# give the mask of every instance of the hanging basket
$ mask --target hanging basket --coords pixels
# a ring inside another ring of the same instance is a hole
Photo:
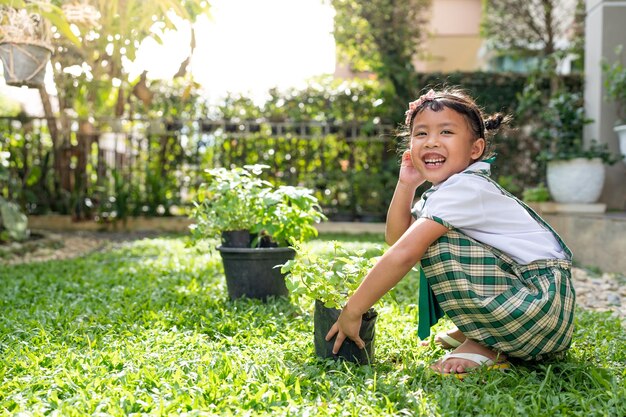
[[[44,82],[46,66],[50,59],[52,51],[51,47],[45,47],[40,45],[20,43],[2,43],[0,46],[0,58],[3,64],[6,84],[13,86],[26,86],[32,88],[37,88],[43,86]]]

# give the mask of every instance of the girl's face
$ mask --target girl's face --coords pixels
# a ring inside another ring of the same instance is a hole
[[[481,156],[485,147],[485,142],[483,138],[474,139],[467,122],[463,116],[450,108],[445,107],[440,111],[436,112],[428,108],[424,109],[414,118],[411,134],[410,148],[413,165],[423,175],[425,179],[433,184],[438,184],[444,181],[454,174],[461,172]]]

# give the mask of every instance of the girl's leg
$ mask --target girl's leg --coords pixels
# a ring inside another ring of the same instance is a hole
[[[452,349],[457,347],[465,341],[466,339],[465,335],[456,327],[444,333],[438,334],[435,337],[435,344],[439,345],[444,349]],[[422,346],[429,346],[430,342],[427,340],[423,340],[421,343]],[[453,339],[459,343],[450,344],[449,338]],[[448,337],[441,337],[446,336]]]

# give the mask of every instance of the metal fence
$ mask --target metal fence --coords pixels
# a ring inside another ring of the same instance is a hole
[[[193,199],[196,188],[204,179],[203,170],[218,166],[228,167],[256,163],[270,165],[265,179],[281,184],[305,186],[314,190],[324,210],[331,218],[371,220],[381,220],[389,203],[397,177],[398,162],[397,153],[398,141],[391,126],[305,122],[289,122],[202,120],[169,121],[159,120],[104,120],[92,121],[65,119],[56,122],[51,130],[45,119],[35,118],[0,119],[0,151],[10,153],[0,188],[0,194],[18,202],[30,213],[54,212],[73,215],[77,219],[99,218],[103,220],[142,215],[166,215],[183,214]]]

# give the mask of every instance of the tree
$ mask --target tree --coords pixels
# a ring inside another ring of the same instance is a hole
[[[145,39],[152,38],[161,43],[163,34],[170,29],[176,29],[176,22],[181,21],[193,22],[201,14],[208,14],[209,4],[203,0],[90,0],[72,1],[52,0],[52,4],[60,6],[78,39],[78,43],[71,43],[57,33],[54,37],[55,50],[51,60],[57,93],[59,113],[54,114],[51,99],[44,87],[39,89],[53,145],[55,179],[51,199],[59,206],[54,209],[62,211],[79,207],[82,193],[87,179],[85,165],[94,131],[91,121],[95,117],[113,120],[128,113],[130,96],[134,86],[124,65],[135,60],[137,50]],[[62,151],[64,147],[69,147],[70,118],[77,116],[81,119],[77,137],[78,143],[74,148],[78,158],[73,185],[69,176],[70,154]],[[193,52],[195,41],[192,30],[189,57]],[[72,202],[62,198],[72,194]],[[188,60],[181,63],[181,74]]]
[[[426,34],[423,29],[427,18],[426,11],[430,8],[431,0],[329,0],[336,12],[334,34],[337,47],[339,61],[348,63],[353,71],[370,71],[376,74],[380,81],[390,83],[393,88],[393,96],[389,109],[392,115],[402,114],[407,102],[413,99],[417,91],[414,75],[415,71],[413,63],[420,50],[420,44]]]
[[[68,6],[79,8],[76,11],[63,7],[71,12],[67,19],[80,31],[79,38],[81,42],[79,46],[60,41],[53,59],[55,75],[61,110],[71,108],[82,117],[107,115],[122,116],[132,87],[124,63],[135,60],[137,50],[143,41],[150,37],[162,44],[162,34],[167,30],[176,29],[176,20],[193,22],[199,14],[208,13],[209,4],[202,0],[82,0],[84,2]],[[195,46],[195,38],[192,31],[189,56]],[[189,63],[187,59],[181,64]]]
[[[580,7],[582,0],[483,0],[483,12],[482,29],[483,35],[489,42],[493,50],[500,51],[519,56],[530,56],[547,57],[558,51],[569,49],[576,45],[575,40],[581,37],[581,30],[584,19],[584,7]]]

